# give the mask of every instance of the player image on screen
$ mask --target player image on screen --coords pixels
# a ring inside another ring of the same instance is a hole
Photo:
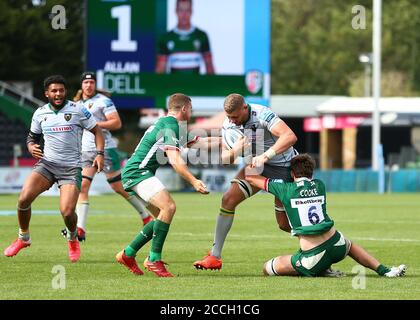
[[[158,42],[157,51],[157,56],[156,73],[200,73],[200,65],[205,64],[205,73],[210,74],[214,74],[215,72],[212,59],[212,55],[208,36],[206,32],[191,24],[192,8],[192,0],[177,0],[176,5],[176,14],[178,19],[177,26],[172,30],[161,36]]]

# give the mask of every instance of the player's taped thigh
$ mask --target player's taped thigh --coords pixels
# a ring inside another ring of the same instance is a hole
[[[29,211],[31,209],[31,205],[27,206],[29,207],[23,208],[19,207],[19,204],[17,204],[17,210],[22,211]]]
[[[119,174],[115,176],[107,179],[107,181],[109,184],[119,182],[117,181],[121,181],[122,177],[121,178],[121,174]]]
[[[275,269],[275,262],[277,258],[277,257],[271,259],[265,263],[265,270],[267,274],[267,275],[272,276],[279,276]]]
[[[82,179],[85,179],[91,182],[93,181],[93,177],[88,176],[84,175],[82,175]]]
[[[344,240],[346,248],[346,252],[345,255],[347,256],[351,248],[352,244],[351,240],[350,240],[344,236],[341,232],[338,231],[340,235],[340,237]]]
[[[281,207],[277,205],[275,205],[275,211],[278,212],[286,212],[285,208],[283,207]]]
[[[252,196],[253,194],[253,190],[250,184],[244,179],[239,179],[235,178],[231,180],[231,183],[236,183],[241,191],[242,191],[246,199]]]

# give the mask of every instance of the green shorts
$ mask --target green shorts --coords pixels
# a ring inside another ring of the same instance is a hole
[[[314,277],[320,275],[332,265],[344,259],[351,247],[351,242],[344,237],[340,232],[336,231],[336,233],[329,239],[320,245],[307,251],[300,250],[291,257],[291,263],[295,270],[302,276]]]
[[[104,165],[103,172],[107,173],[111,173],[117,171],[121,169],[120,159],[116,148],[109,148],[109,149],[105,149],[104,160]],[[84,168],[88,167],[92,167],[93,162],[98,152],[94,151],[83,151],[82,154],[82,167]]]
[[[132,195],[133,195],[133,192],[136,193],[131,189],[135,186],[141,182],[150,178],[155,177],[154,173],[149,170],[145,169],[132,170],[126,171],[124,167],[121,174],[122,178],[122,182],[124,190]]]

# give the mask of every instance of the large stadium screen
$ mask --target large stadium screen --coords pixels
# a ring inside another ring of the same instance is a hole
[[[97,86],[113,93],[113,99],[119,108],[163,108],[169,95],[175,92],[181,92],[193,97],[194,109],[221,109],[221,102],[225,96],[233,92],[242,94],[251,102],[267,104],[270,93],[270,0],[194,0],[190,1],[180,0],[90,0],[86,2],[87,10],[86,69],[97,72]]]

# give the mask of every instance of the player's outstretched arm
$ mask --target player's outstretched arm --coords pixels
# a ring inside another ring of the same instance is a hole
[[[195,178],[189,170],[186,164],[182,158],[178,149],[167,149],[166,151],[167,157],[168,155],[169,162],[177,173],[183,178],[191,184],[197,192],[204,194],[208,194],[209,193],[205,185],[202,181]]]
[[[250,167],[251,166],[247,166],[245,170],[245,174],[246,174],[245,178],[247,182],[248,182],[253,186],[260,188],[258,189],[266,190],[266,180],[268,179],[260,175],[248,175],[247,173],[252,170]]]
[[[98,125],[94,125],[96,126],[90,130],[95,136],[95,143],[97,152],[97,156],[95,158],[93,162],[93,166],[97,167],[97,172],[99,172],[103,170],[104,164],[104,146],[105,142],[104,141],[104,137],[102,133],[102,131]]]
[[[201,137],[195,141],[193,141],[187,145],[188,148],[197,149],[201,149],[214,150],[219,149],[222,143],[222,138],[220,137]]]

